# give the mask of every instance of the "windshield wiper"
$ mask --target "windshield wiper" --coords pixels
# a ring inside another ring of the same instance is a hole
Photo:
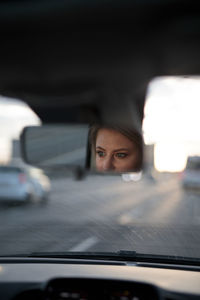
[[[177,265],[181,265],[200,266],[200,258],[186,257],[182,256],[162,255],[149,254],[139,253],[135,251],[121,250],[117,252],[34,252],[27,255],[19,254],[21,255],[13,255],[8,257],[18,257],[41,258],[49,258],[72,259],[79,259],[96,260],[119,261],[128,262],[143,263]]]

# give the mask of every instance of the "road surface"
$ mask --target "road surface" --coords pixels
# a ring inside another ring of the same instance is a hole
[[[176,176],[164,175],[155,180],[147,177],[138,182],[123,182],[121,177],[99,176],[88,177],[81,181],[75,181],[70,178],[60,178],[52,180],[52,190],[48,202],[44,205],[37,203],[32,204],[0,208],[0,255],[16,254],[25,253],[47,251],[107,251],[132,250],[143,253],[175,255],[200,257],[200,196],[183,192]]]

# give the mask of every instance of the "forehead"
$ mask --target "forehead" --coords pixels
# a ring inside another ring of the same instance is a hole
[[[132,141],[117,130],[105,128],[102,128],[98,130],[96,141],[96,145],[97,147],[99,146],[105,148],[115,147],[116,148],[120,148],[124,147],[129,148],[131,147],[131,149],[134,145],[133,141]]]

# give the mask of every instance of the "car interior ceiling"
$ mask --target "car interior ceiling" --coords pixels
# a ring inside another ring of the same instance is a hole
[[[79,2],[63,1],[62,5],[56,1],[42,2],[44,6],[37,7],[37,1],[28,1],[23,13],[18,6],[18,14],[15,6],[21,2],[24,6],[25,1],[9,1],[9,6],[2,0],[0,4],[1,18],[0,25],[1,39],[0,60],[0,90],[2,95],[15,97],[26,101],[38,114],[46,122],[55,121],[57,113],[62,123],[65,118],[67,111],[66,106],[79,102],[84,103],[93,116],[98,109],[99,98],[103,91],[119,87],[121,93],[127,93],[132,96],[133,101],[140,103],[139,111],[142,111],[147,85],[153,77],[165,75],[196,75],[200,70],[200,62],[198,58],[200,50],[200,33],[197,6],[190,4],[184,5],[185,1],[177,2],[179,9],[178,15],[172,7],[170,1],[162,1],[162,5],[157,1],[132,1],[122,1],[119,6],[113,1],[109,1],[109,5],[103,7],[98,0],[93,5],[89,0],[84,6]],[[130,8],[135,11],[135,17],[130,16]],[[144,4],[150,9],[143,11]],[[42,22],[45,17],[46,22]],[[57,110],[55,114],[55,104]],[[46,110],[48,106],[48,115]],[[77,117],[73,118],[77,121]]]

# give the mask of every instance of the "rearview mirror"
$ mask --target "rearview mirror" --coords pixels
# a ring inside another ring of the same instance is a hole
[[[73,125],[57,126],[51,125],[28,127],[24,129],[21,136],[22,156],[27,163],[41,167],[67,166],[76,167],[83,169],[89,169],[96,172],[117,173],[136,172],[141,171],[143,162],[143,140],[142,135],[135,130],[131,128],[124,127],[119,125],[112,125],[102,126],[95,124],[90,127],[86,125]]]

